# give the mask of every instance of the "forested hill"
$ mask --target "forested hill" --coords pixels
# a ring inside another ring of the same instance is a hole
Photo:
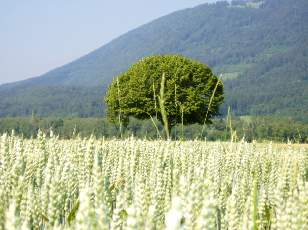
[[[292,116],[303,118],[308,117],[308,0],[268,0],[262,1],[254,0],[252,1],[234,1],[232,5],[225,2],[219,2],[215,4],[204,4],[197,7],[176,12],[158,19],[127,33],[89,54],[71,63],[36,78],[11,84],[0,86],[0,116],[24,116],[29,115],[34,111],[37,115],[46,116],[102,116],[104,109],[102,100],[107,88],[113,77],[125,70],[133,63],[142,57],[153,54],[178,53],[200,60],[213,68],[216,74],[221,75],[226,87],[226,97],[225,107],[229,104],[238,115],[249,114],[270,114]]]

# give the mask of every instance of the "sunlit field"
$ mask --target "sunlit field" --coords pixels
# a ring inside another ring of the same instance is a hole
[[[286,145],[247,143],[243,142],[231,143],[196,141],[167,141],[161,140],[153,141],[130,139],[121,140],[85,139],[59,140],[56,136],[46,137],[40,132],[37,139],[28,140],[10,135],[2,135],[0,142],[0,229],[229,229],[308,229],[308,152],[306,147],[292,144]]]

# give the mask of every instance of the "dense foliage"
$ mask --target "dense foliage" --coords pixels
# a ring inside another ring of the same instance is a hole
[[[297,143],[308,143],[308,124],[293,120],[293,119],[282,117],[232,117],[232,119],[213,119],[213,123],[205,128],[202,134],[202,126],[197,124],[190,125],[182,127],[180,124],[174,128],[172,134],[172,139],[180,139],[193,140],[197,138],[215,141],[219,140],[226,141],[231,139],[230,124],[231,120],[232,129],[236,134],[238,140],[245,138],[245,140],[251,142],[252,140],[265,141],[286,142],[291,141]],[[27,138],[36,137],[39,128],[48,134],[51,128],[61,139],[66,139],[75,138],[77,133],[82,137],[88,137],[92,135],[98,138],[111,138],[120,136],[119,127],[102,118],[69,118],[65,119],[55,118],[40,118],[35,117],[31,118],[4,118],[0,119],[0,134],[5,133],[11,133],[13,129],[16,135]],[[158,139],[157,131],[153,125],[152,121],[148,120],[143,121],[131,118],[129,124],[122,132],[122,137],[127,137],[134,136],[143,139]],[[163,126],[157,121],[155,121],[160,133],[162,133]]]
[[[173,127],[178,123],[184,124],[203,123],[209,123],[213,116],[218,115],[219,107],[223,101],[223,87],[222,83],[212,72],[206,65],[179,55],[158,55],[144,58],[133,65],[124,73],[114,79],[108,90],[106,98],[107,110],[108,118],[113,122],[118,122],[118,118],[124,120],[128,120],[131,115],[139,119],[147,119],[154,117],[163,122],[163,115],[165,111],[167,125],[169,129]]]
[[[242,143],[226,143],[143,141],[131,139],[106,141],[102,140],[78,138],[66,141],[62,141],[53,136],[47,139],[40,131],[37,139],[27,140],[13,136],[3,135],[0,139],[0,229],[151,229],[297,229],[308,229],[308,151],[292,145],[286,146],[261,145]]]
[[[97,100],[97,96],[101,98],[105,89],[103,86],[98,88],[70,86],[46,86],[26,87],[22,86],[17,92],[15,88],[2,90],[0,89],[0,117],[5,117],[8,115],[12,117],[24,116],[28,116],[32,114],[39,114],[45,117],[55,116],[60,117],[93,117],[104,114],[104,107],[101,101]]]
[[[308,0],[266,0],[261,4],[254,0],[251,4],[241,3],[246,1],[239,1],[231,5],[223,2],[201,5],[192,9],[183,10],[161,18],[128,33],[84,57],[74,62],[46,74],[39,78],[0,87],[0,116],[16,116],[31,115],[32,110],[43,116],[50,114],[57,115],[80,116],[101,116],[103,109],[101,98],[105,93],[113,77],[118,75],[142,57],[154,54],[179,53],[209,64],[217,76],[221,74],[224,80],[226,99],[226,108],[229,104],[238,115],[250,115],[271,114],[304,118],[308,116],[307,106],[308,102],[308,61]],[[72,87],[79,87],[75,90],[71,90]],[[78,97],[76,92],[83,96]]]

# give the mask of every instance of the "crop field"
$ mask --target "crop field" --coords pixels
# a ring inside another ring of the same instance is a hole
[[[132,139],[118,140],[108,140],[91,138],[83,139],[77,137],[71,140],[59,140],[56,136],[47,137],[40,132],[37,138],[29,140],[5,134],[0,137],[0,229],[211,229],[308,229],[308,149],[302,146],[248,143],[243,142],[231,143],[196,141],[169,141],[159,140],[153,141]]]

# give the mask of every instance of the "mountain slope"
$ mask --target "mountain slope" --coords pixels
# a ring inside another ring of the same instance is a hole
[[[303,117],[308,116],[308,82],[308,16],[308,0],[275,0],[255,1],[238,1],[231,5],[226,2],[221,2],[214,4],[206,4],[190,9],[183,10],[163,17],[129,32],[91,53],[69,64],[49,72],[39,77],[11,84],[0,86],[0,116],[19,116],[30,115],[34,110],[38,115],[47,116],[101,116],[104,110],[102,99],[112,78],[128,68],[133,63],[144,56],[154,54],[179,53],[199,60],[208,64],[217,74],[221,74],[226,86],[226,101],[225,106],[230,105],[237,114],[274,114]]]

